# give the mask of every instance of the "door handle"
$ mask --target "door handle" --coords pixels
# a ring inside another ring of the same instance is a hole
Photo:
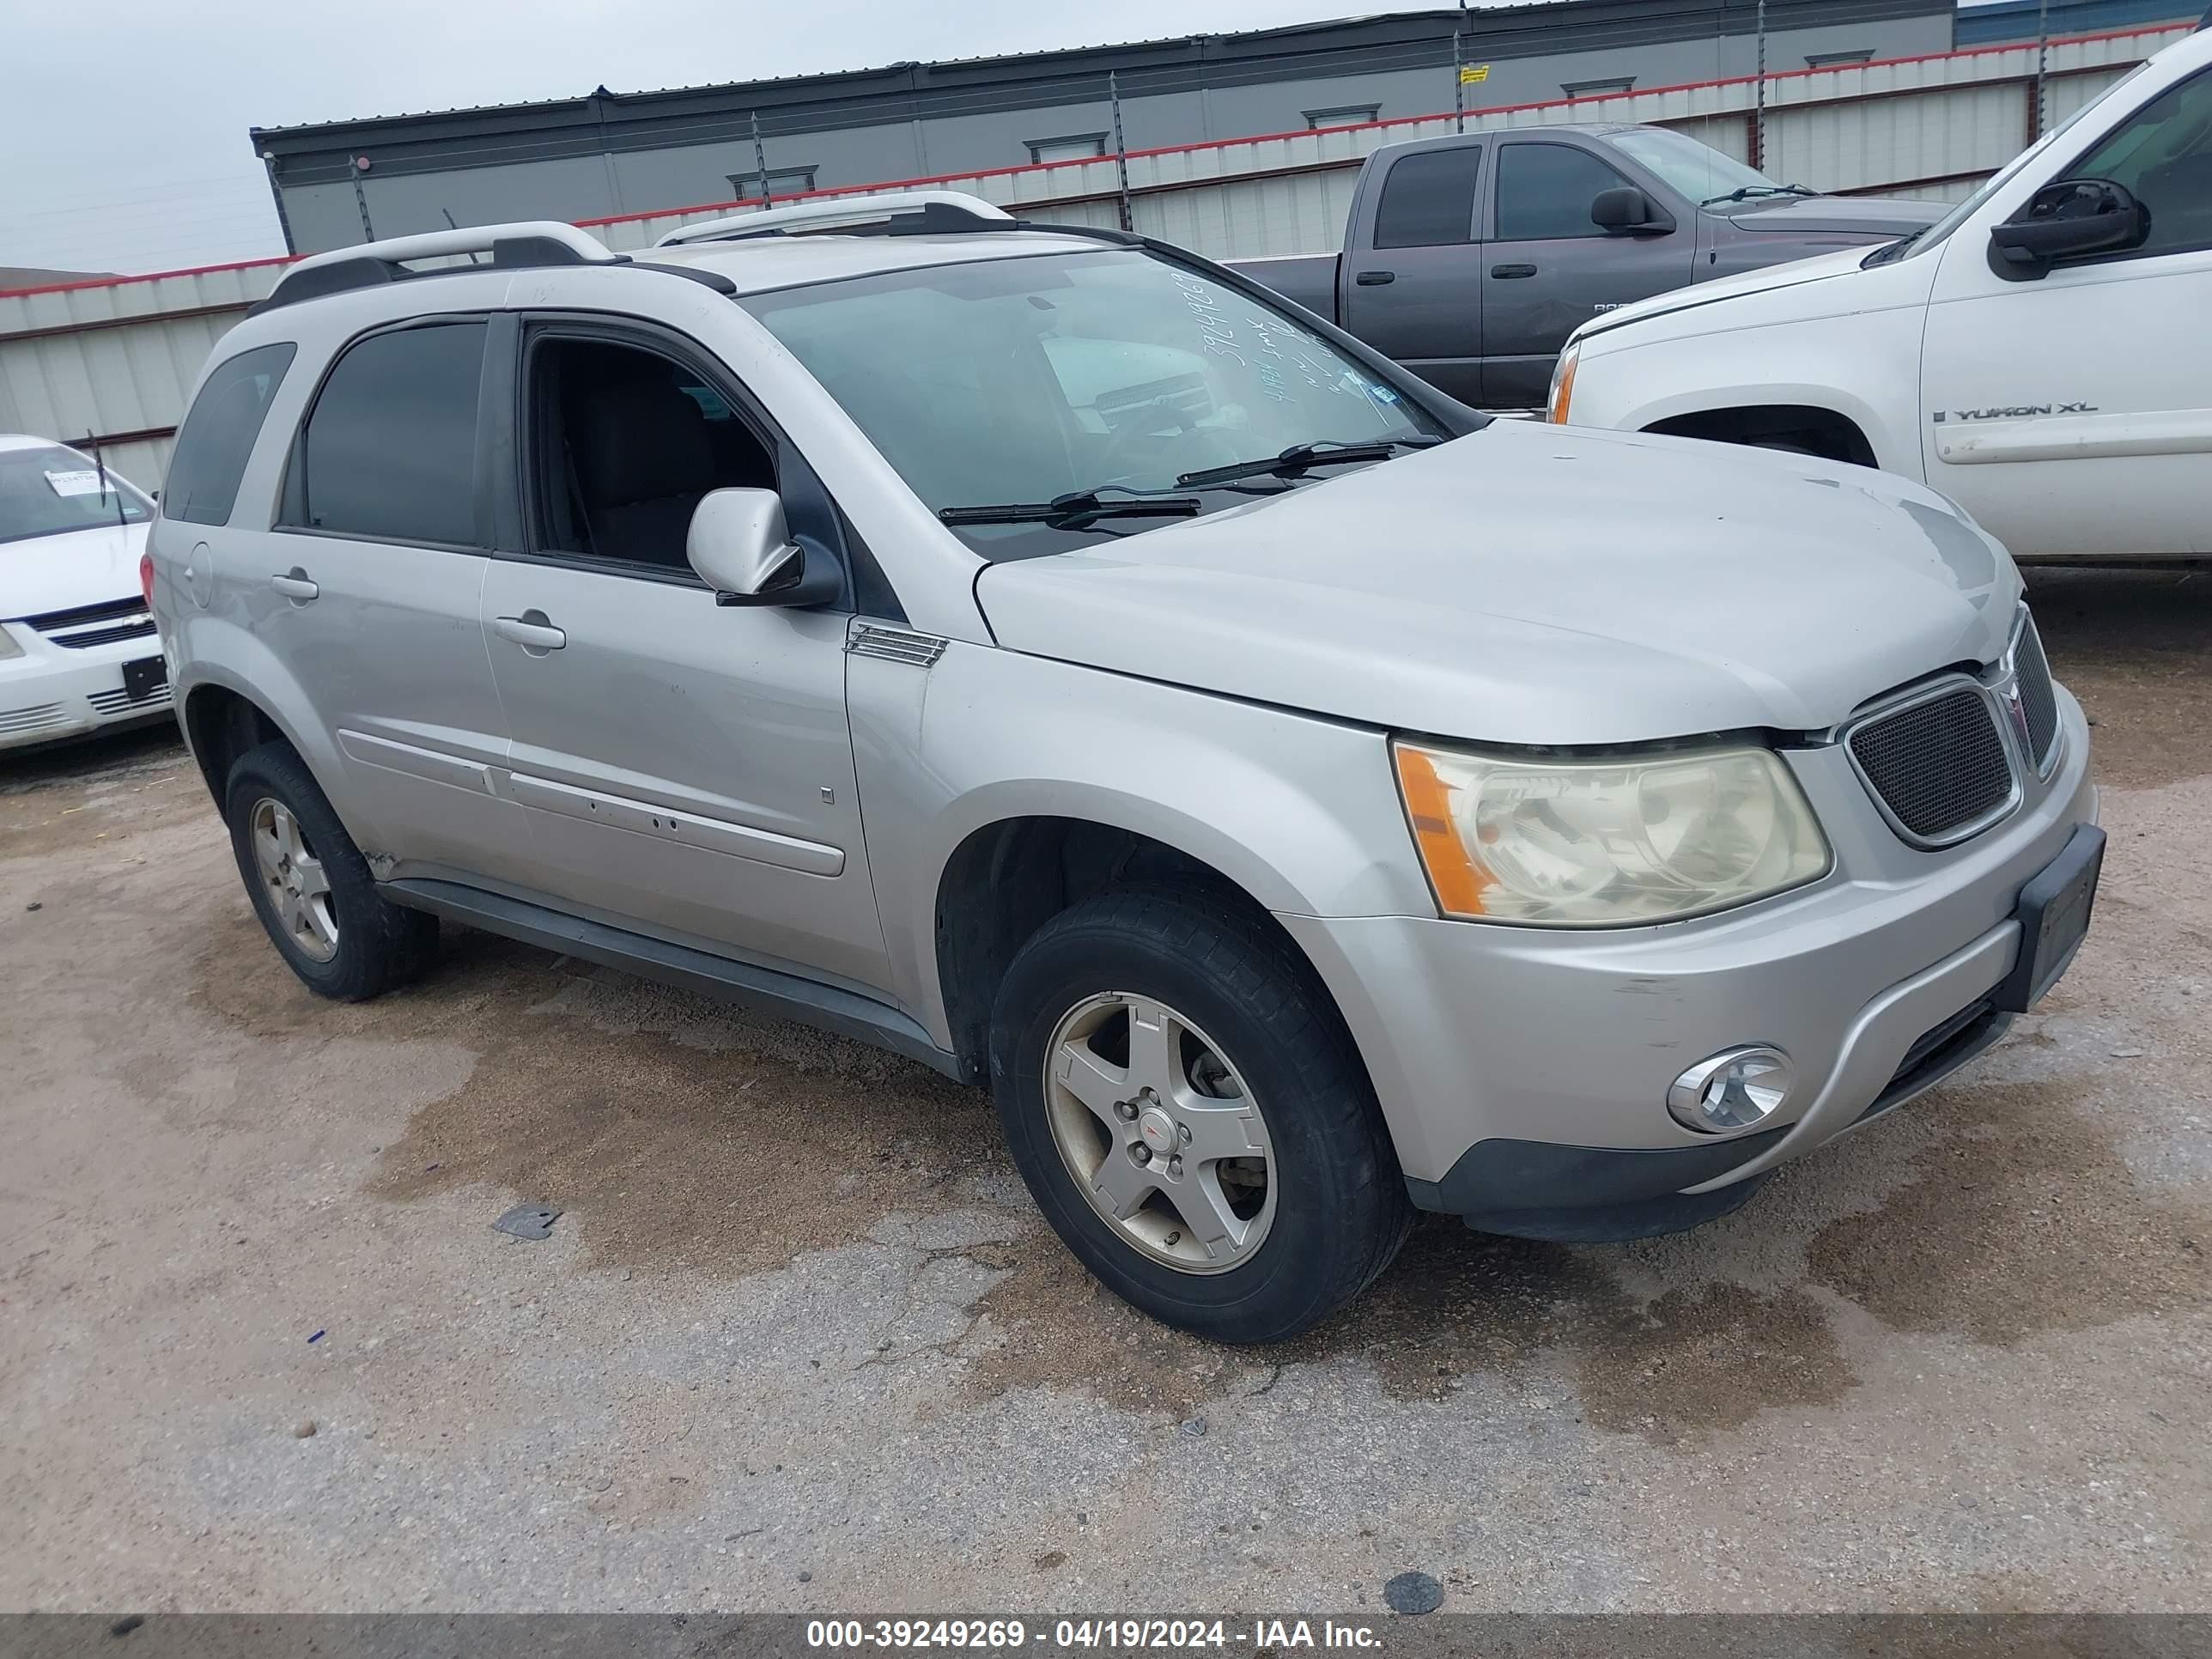
[[[1539,269],[1534,264],[1516,263],[1496,264],[1490,268],[1490,276],[1498,279],[1514,279],[1532,277],[1537,274]]]
[[[319,585],[307,577],[303,568],[295,565],[289,573],[270,575],[270,585],[276,592],[298,604],[304,604],[317,599],[319,591]]]
[[[540,653],[563,648],[566,643],[565,631],[551,625],[544,612],[532,609],[520,617],[501,617],[495,619],[494,628],[499,636],[532,652]]]
[[[1358,286],[1378,286],[1389,284],[1395,281],[1395,272],[1391,270],[1364,270],[1357,273],[1354,279]]]

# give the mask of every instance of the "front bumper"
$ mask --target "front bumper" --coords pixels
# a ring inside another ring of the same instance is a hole
[[[23,654],[0,659],[0,751],[48,744],[172,714],[171,690],[165,684],[146,697],[131,699],[124,684],[123,664],[162,654],[159,640],[152,635],[78,649],[60,646],[21,623],[4,624]]]
[[[1565,1237],[1630,1237],[1685,1226],[1741,1203],[1754,1178],[1911,1097],[1996,1041],[2007,1021],[1988,1005],[2021,949],[2015,911],[2022,885],[2060,855],[2078,825],[2095,820],[2086,726],[2077,703],[2059,692],[2063,751],[2050,781],[2033,783],[2011,817],[1968,842],[1931,854],[1907,847],[1883,825],[1838,750],[1790,750],[1789,760],[1835,848],[1836,870],[1814,885],[1716,917],[1602,933],[1518,928],[1425,919],[1280,917],[1331,988],[1366,1060],[1415,1201],[1492,1229]],[[1667,1087],[1688,1065],[1731,1045],[1778,1046],[1796,1063],[1797,1081],[1777,1124],[1736,1138],[1703,1136],[1678,1125],[1665,1109]]]

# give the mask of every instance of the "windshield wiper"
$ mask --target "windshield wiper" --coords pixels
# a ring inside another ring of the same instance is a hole
[[[1273,456],[1228,464],[1180,475],[1176,481],[1178,487],[1192,488],[1268,475],[1291,477],[1316,466],[1342,465],[1389,459],[1400,449],[1425,449],[1443,441],[1431,436],[1409,439],[1296,444]]]
[[[1751,198],[1784,195],[1814,197],[1820,193],[1799,184],[1742,186],[1730,192],[1708,198],[1700,203],[1700,206],[1709,206],[1724,203],[1739,203]]]
[[[936,515],[947,526],[1042,523],[1058,527],[1078,527],[1100,518],[1195,515],[1202,510],[1202,502],[1191,497],[1134,497],[1126,500],[1106,500],[1100,490],[1118,486],[1102,486],[1100,489],[1071,491],[1042,502],[991,504],[942,507]]]
[[[1870,252],[1862,263],[1862,270],[1890,263],[1901,257],[1923,236],[1930,227],[1922,227],[1893,241],[1877,247]]]

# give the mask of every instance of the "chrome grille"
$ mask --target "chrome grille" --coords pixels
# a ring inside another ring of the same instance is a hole
[[[121,600],[41,614],[26,618],[29,625],[54,643],[65,648],[82,649],[153,635],[156,627],[142,598],[133,597]]]
[[[1924,845],[1942,845],[1966,838],[2002,814],[2015,798],[2016,784],[2007,745],[1988,696],[1978,684],[1953,683],[1885,713],[1878,713],[1851,729],[1846,742],[1853,763],[1895,825],[1907,838]]]
[[[2033,619],[2023,611],[2013,655],[2018,690],[2026,721],[2029,749],[2039,772],[2048,763],[2058,729],[2057,706],[2050,669]]]

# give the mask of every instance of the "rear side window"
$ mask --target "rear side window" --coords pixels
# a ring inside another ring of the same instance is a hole
[[[1382,247],[1458,245],[1472,242],[1476,185],[1481,155],[1480,145],[1412,153],[1396,160],[1386,177],[1377,212],[1374,246]]]
[[[368,337],[348,350],[329,374],[303,428],[293,487],[288,491],[287,523],[336,534],[464,547],[480,545],[476,489],[478,405],[487,330],[481,320],[414,327]]]
[[[1523,142],[1502,147],[1496,198],[1497,238],[1502,241],[1604,236],[1607,233],[1590,218],[1595,196],[1627,182],[1616,170],[1583,150],[1560,144]]]
[[[162,491],[161,511],[166,519],[219,526],[229,519],[243,473],[270,402],[297,352],[295,343],[281,342],[251,349],[228,359],[211,372],[200,389],[180,430]]]

